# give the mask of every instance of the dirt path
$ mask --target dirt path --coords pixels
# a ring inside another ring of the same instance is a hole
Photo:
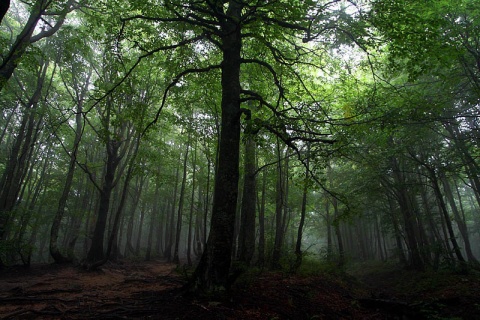
[[[425,274],[419,274],[415,279],[411,273],[366,273],[360,278],[370,286],[360,285],[357,280],[326,274],[304,277],[279,273],[268,272],[246,275],[239,278],[228,297],[221,300],[211,298],[185,297],[179,291],[186,279],[178,273],[174,265],[159,261],[119,264],[106,264],[100,271],[88,272],[76,267],[65,265],[43,265],[7,270],[0,274],[0,319],[209,319],[295,319],[345,319],[366,320],[395,319],[443,319],[447,316],[452,316],[456,319],[480,319],[477,297],[480,292],[480,280],[476,276],[447,279],[442,284],[439,279],[427,279]],[[437,291],[425,290],[433,280]],[[416,291],[411,291],[414,284],[421,285]]]

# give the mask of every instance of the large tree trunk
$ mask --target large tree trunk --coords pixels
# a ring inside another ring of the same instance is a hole
[[[226,14],[227,18],[222,21],[222,48],[223,55],[221,83],[222,87],[221,118],[221,128],[219,148],[218,168],[215,179],[211,226],[206,248],[196,269],[194,278],[197,289],[209,291],[221,291],[228,288],[235,220],[235,214],[238,191],[239,166],[240,126],[240,93],[241,89],[240,80],[241,50],[241,15],[243,6],[242,2],[230,1]]]
[[[114,185],[115,173],[120,162],[121,158],[118,154],[118,151],[120,146],[120,142],[113,140],[109,140],[106,145],[107,151],[106,172],[104,178],[103,186],[100,192],[99,207],[97,213],[97,220],[94,231],[90,248],[87,257],[87,264],[92,264],[98,261],[102,261],[104,258],[104,237],[110,204],[110,199]]]
[[[256,178],[255,174],[256,170],[256,160],[255,153],[256,145],[252,134],[246,131],[244,174],[244,180],[242,201],[241,214],[241,220],[239,238],[239,252],[238,257],[240,261],[244,262],[248,265],[250,264],[254,254],[255,244],[255,236],[256,184]]]

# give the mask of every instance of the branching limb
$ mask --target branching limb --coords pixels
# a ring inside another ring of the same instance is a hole
[[[242,63],[248,64],[250,63],[259,65],[267,69],[273,77],[275,84],[279,91],[279,99],[283,98],[283,99],[287,100],[284,93],[284,89],[280,82],[279,78],[276,72],[272,66],[268,63],[264,61],[257,59],[242,59]]]
[[[204,33],[193,38],[182,41],[175,44],[163,46],[159,47],[147,52],[144,54],[139,56],[133,65],[128,69],[124,75],[113,87],[108,90],[100,97],[96,99],[95,103],[92,104],[89,109],[84,112],[87,113],[97,106],[103,100],[110,95],[122,84],[123,84],[141,62],[144,59],[154,55],[158,52],[176,49],[183,46],[194,43],[200,40],[205,38]]]
[[[178,74],[173,80],[166,88],[163,94],[162,102],[155,116],[154,120],[149,123],[142,132],[141,136],[144,136],[148,130],[152,125],[156,124],[163,109],[166,103],[166,98],[167,100],[168,93],[170,90],[172,88],[178,83],[181,78],[189,74],[198,73],[203,73],[208,72],[215,69],[220,69],[222,65],[213,65],[203,68],[193,68],[185,70]]]

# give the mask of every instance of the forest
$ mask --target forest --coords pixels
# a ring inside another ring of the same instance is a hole
[[[42,0],[0,0],[0,288],[0,318],[25,319],[148,318],[187,319],[480,319],[480,83],[480,4],[475,0]],[[87,301],[88,308],[75,306],[74,300]],[[86,292],[97,292],[94,300]]]

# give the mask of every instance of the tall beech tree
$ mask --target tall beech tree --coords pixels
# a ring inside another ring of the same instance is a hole
[[[148,23],[169,26],[181,31],[182,38],[177,45],[155,47],[155,40],[149,41],[141,47],[152,46],[150,53],[177,47],[184,44],[198,43],[204,46],[213,46],[220,52],[218,64],[195,65],[179,73],[172,84],[178,83],[179,79],[187,74],[210,71],[214,69],[221,69],[221,111],[218,165],[215,178],[211,226],[206,246],[191,283],[197,289],[211,291],[223,290],[228,287],[231,261],[238,188],[239,170],[240,125],[242,112],[241,103],[248,100],[254,100],[267,107],[275,113],[282,101],[288,101],[275,65],[285,65],[297,62],[302,53],[309,50],[300,45],[334,28],[334,23],[328,19],[330,2],[325,4],[312,1],[279,1],[275,2],[263,1],[226,1],[210,0],[203,2],[189,1],[185,2],[167,1],[155,11],[151,9],[156,6],[138,2],[131,3],[133,15],[124,18],[123,33],[127,34],[137,27],[147,28]],[[259,92],[244,87],[241,82],[241,69],[252,65],[260,67],[274,82],[277,99],[271,102]],[[250,57],[244,46],[252,47],[261,46],[269,53],[272,64],[261,57]],[[281,42],[284,47],[276,48],[279,39],[287,40]],[[292,144],[292,140],[284,135],[283,138]]]

